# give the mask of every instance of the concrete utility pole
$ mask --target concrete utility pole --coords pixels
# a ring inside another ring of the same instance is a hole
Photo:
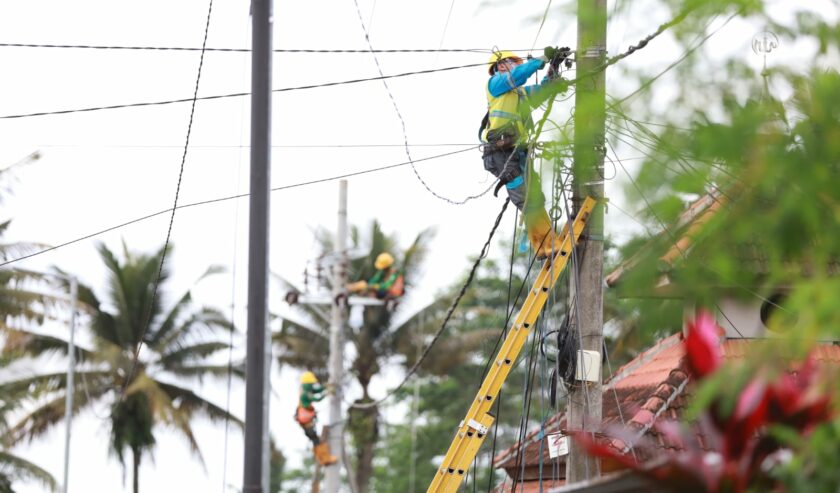
[[[63,486],[63,493],[68,493],[69,489],[69,478],[70,444],[71,438],[73,401],[75,390],[74,381],[76,360],[75,359],[75,333],[78,293],[78,281],[75,276],[69,277],[70,287],[70,311],[69,326],[68,365],[66,387],[65,412],[66,431],[65,438],[64,463]]]
[[[251,0],[252,25],[251,138],[250,194],[247,337],[246,344],[246,392],[243,493],[268,493],[268,484],[264,484],[264,457],[268,454],[266,437],[267,433],[268,403],[264,396],[267,375],[266,370],[266,352],[268,309],[270,160],[271,141],[270,137],[272,45],[272,0]]]
[[[567,426],[568,430],[599,431],[602,415],[602,388],[600,376],[601,358],[603,343],[603,246],[604,202],[603,167],[605,152],[605,72],[601,67],[606,58],[607,0],[578,0],[577,76],[584,78],[577,83],[575,100],[574,183],[574,206],[576,211],[586,195],[600,201],[591,216],[582,249],[578,248],[576,263],[579,269],[579,278],[573,281],[577,308],[577,328],[581,336],[580,350],[597,352],[590,371],[598,374],[593,383],[580,378],[568,399]],[[571,440],[566,465],[566,483],[572,483],[600,476],[600,461],[587,456],[580,446]]]
[[[339,455],[339,463],[343,464],[342,443],[343,432],[342,411],[342,391],[344,352],[344,329],[346,321],[346,304],[341,295],[346,295],[347,273],[348,262],[346,241],[347,235],[347,180],[341,180],[339,184],[339,200],[338,223],[335,246],[336,261],[333,265],[333,278],[332,287],[333,301],[330,333],[329,382],[334,387],[329,402],[329,414],[330,424],[328,440],[332,453]],[[325,493],[337,493],[339,489],[341,468],[337,465],[326,467],[325,478]]]

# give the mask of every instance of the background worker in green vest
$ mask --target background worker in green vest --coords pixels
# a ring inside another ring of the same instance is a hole
[[[548,47],[544,56],[525,61],[514,53],[507,51],[494,52],[489,61],[490,78],[487,84],[488,113],[482,123],[480,138],[484,142],[483,151],[484,167],[500,180],[500,185],[504,185],[512,202],[523,212],[528,237],[538,258],[546,258],[560,246],[556,244],[556,235],[544,206],[545,198],[542,192],[539,177],[533,170],[528,160],[527,135],[534,127],[530,112],[550,96],[566,90],[568,83],[561,78],[544,77],[540,84],[524,86],[529,77],[545,66],[546,61],[556,53],[569,53],[567,48],[557,49]]]
[[[404,274],[402,269],[399,269],[394,266],[395,261],[393,256],[386,252],[382,252],[377,257],[374,264],[376,272],[368,281],[362,280],[347,285],[347,290],[351,293],[366,293],[380,299],[392,299],[400,297],[404,294]]]
[[[331,454],[328,443],[320,440],[316,430],[316,422],[317,414],[312,403],[320,401],[327,395],[328,389],[320,384],[316,376],[311,371],[307,371],[301,377],[300,400],[295,416],[296,420],[303,429],[305,434],[313,444],[315,457],[319,464],[324,465],[330,465],[337,462],[337,458]]]

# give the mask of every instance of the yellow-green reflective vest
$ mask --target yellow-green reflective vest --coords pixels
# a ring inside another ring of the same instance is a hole
[[[527,98],[524,88],[517,87],[514,90],[508,91],[498,97],[493,96],[487,88],[489,123],[483,136],[484,140],[487,141],[487,133],[492,130],[498,130],[507,127],[515,130],[517,135],[517,139],[525,139],[527,135],[526,125],[529,125],[530,113],[523,117],[521,110],[520,104],[527,106],[527,102],[523,101]]]

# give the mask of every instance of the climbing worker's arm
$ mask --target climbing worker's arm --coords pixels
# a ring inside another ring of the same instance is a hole
[[[568,88],[568,81],[561,78],[551,79],[546,75],[539,84],[530,85],[524,88],[528,97],[528,102],[531,107],[537,107],[552,96],[561,93],[565,93]]]
[[[380,289],[384,289],[386,290],[391,288],[402,273],[402,269],[395,269],[391,275],[380,284]]]
[[[310,395],[310,401],[317,402],[323,400],[326,396],[326,391],[327,389],[323,386],[319,384],[313,384],[312,391]]]
[[[488,90],[494,97],[498,97],[507,92],[513,90],[517,87],[523,86],[534,73],[546,64],[541,58],[533,58],[517,66],[508,72],[498,72],[491,77],[488,83]]]
[[[367,283],[370,288],[374,289],[378,289],[378,285],[383,282],[384,272],[383,270],[377,270],[373,277],[369,279]]]

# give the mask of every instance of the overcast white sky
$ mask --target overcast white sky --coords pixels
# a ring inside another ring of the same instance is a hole
[[[189,104],[170,105],[0,121],[0,165],[7,165],[38,149],[44,158],[20,171],[13,195],[4,206],[2,218],[15,218],[7,239],[58,244],[171,206],[189,117]],[[200,53],[196,52],[57,50],[0,47],[0,115],[191,97]],[[274,94],[272,186],[282,186],[406,161],[402,147],[292,148],[282,146],[338,144],[402,144],[402,129],[381,81]],[[419,307],[466,269],[466,256],[477,254],[503,201],[488,196],[454,207],[430,195],[407,166],[349,179],[349,219],[362,227],[375,218],[406,243],[427,226],[437,227],[432,254],[406,308]],[[471,48],[575,45],[574,16],[551,14],[536,41],[538,22],[547,2],[523,1],[487,5],[477,1],[430,0],[419,2],[359,0],[375,48]],[[73,1],[0,2],[0,42],[200,47],[208,4],[206,0],[123,2],[97,0]],[[238,321],[243,321],[246,295],[247,199],[186,209],[177,213],[172,234],[174,275],[170,295],[181,293],[211,264],[225,265],[235,273],[204,283],[195,291],[199,301],[227,308],[235,291]],[[411,147],[415,160],[476,145],[476,128],[485,111],[485,69],[474,68],[389,80],[389,84],[405,119],[409,143],[448,145]],[[179,202],[183,204],[246,192],[248,164],[248,98],[198,102]],[[203,468],[180,439],[161,430],[154,463],[147,460],[141,470],[141,491],[224,491],[225,458],[227,483],[241,485],[242,440],[234,431],[225,450],[223,429],[201,422],[195,425],[207,468]],[[271,270],[299,283],[306,260],[313,254],[313,229],[336,226],[337,181],[273,193],[271,218]],[[275,48],[366,49],[353,1],[289,2],[275,1]],[[54,264],[79,275],[83,282],[98,287],[106,276],[93,246],[100,240],[117,250],[123,240],[134,250],[150,251],[163,243],[169,216],[164,215],[19,263],[20,267],[43,269]],[[75,421],[69,491],[97,493],[127,491],[118,462],[108,456],[108,425],[91,412]],[[274,59],[274,88],[378,76],[371,54],[277,54]],[[417,164],[417,170],[437,193],[458,200],[485,190],[493,179],[483,171],[478,150]],[[291,418],[297,397],[297,372],[284,369],[273,378],[272,430],[293,465],[308,452],[308,443]],[[211,52],[206,55],[199,94],[206,95],[249,91],[249,54]],[[208,47],[249,47],[248,1],[214,0]],[[485,62],[484,53],[438,54],[379,54],[385,74]],[[631,5],[632,21],[611,24],[608,49],[614,55],[667,20],[667,12],[645,9],[646,2]],[[64,431],[60,428],[17,451],[61,478]],[[680,54],[665,36],[625,62],[634,67],[664,67]],[[709,43],[716,49],[742,52],[747,58],[754,27],[733,23]],[[627,217],[611,210],[607,228],[620,240],[635,227]],[[227,399],[224,384],[207,384],[201,391],[222,406]],[[243,416],[243,389],[233,388],[231,411]],[[612,200],[623,206],[620,181],[607,184]],[[373,384],[374,396],[382,395],[397,372]],[[281,291],[273,284],[271,309],[282,312]],[[630,88],[610,75],[607,90],[619,93]],[[498,236],[511,237],[511,212]],[[444,25],[451,5],[452,15],[444,38]],[[40,490],[28,485],[19,490],[28,493]]]

